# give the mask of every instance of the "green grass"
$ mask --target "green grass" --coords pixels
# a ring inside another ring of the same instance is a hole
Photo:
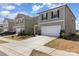
[[[0,39],[0,44],[4,43],[8,43],[8,42],[1,40]]]

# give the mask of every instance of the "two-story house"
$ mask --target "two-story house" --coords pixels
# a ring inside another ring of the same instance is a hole
[[[15,28],[15,20],[7,18],[5,18],[3,22],[3,30],[4,28],[3,32],[9,31],[10,32],[15,32],[16,31]]]
[[[26,33],[33,33],[33,29],[35,24],[37,23],[36,19],[38,19],[36,17],[32,17],[22,14],[17,14],[16,19],[15,17],[16,27],[16,31],[17,35],[20,31],[24,31]]]
[[[40,12],[38,18],[38,24],[34,26],[34,31],[35,35],[38,31],[42,34],[40,35],[56,36],[59,36],[61,31],[64,31],[65,32],[65,36],[66,35],[74,34],[75,32],[75,28],[76,30],[75,25],[75,21],[76,19],[74,15],[70,9],[67,5],[62,5],[64,6],[60,6],[46,11]]]

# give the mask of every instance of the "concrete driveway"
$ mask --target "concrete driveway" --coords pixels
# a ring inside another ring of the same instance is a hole
[[[33,49],[39,48],[40,46],[42,46],[50,41],[57,38],[56,37],[48,37],[48,36],[36,36],[36,37],[31,37],[31,38],[19,42],[10,42],[11,43],[1,44],[1,46],[2,48],[0,48],[1,51],[5,52],[5,53],[7,53],[8,55],[12,56],[12,55],[27,55],[27,56],[30,55],[31,52],[32,52]],[[17,52],[15,53],[15,51]],[[13,52],[14,51],[14,52]],[[14,54],[13,54],[14,53]]]
[[[27,46],[31,48],[35,48],[45,44],[52,40],[56,39],[56,37],[52,37],[44,36],[38,36],[30,38],[27,40],[25,40],[19,43],[25,46]]]

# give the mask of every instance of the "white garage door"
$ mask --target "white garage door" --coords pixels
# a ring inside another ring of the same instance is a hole
[[[16,29],[16,33],[18,33],[22,30],[19,28],[18,28]]]
[[[41,26],[41,33],[42,35],[53,36],[59,36],[60,34],[61,26],[59,25],[55,25],[57,26]]]

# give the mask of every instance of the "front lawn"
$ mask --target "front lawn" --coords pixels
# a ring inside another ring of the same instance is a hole
[[[1,40],[0,39],[0,44],[4,43],[8,43],[8,42]]]
[[[33,37],[31,36],[26,35],[22,36],[12,35],[4,37],[10,39],[14,40],[18,40],[18,41],[27,39],[28,38]]]
[[[79,41],[75,41],[69,40],[59,38],[54,40],[53,40],[46,44],[44,45],[52,48],[54,48],[67,51],[79,53]]]

